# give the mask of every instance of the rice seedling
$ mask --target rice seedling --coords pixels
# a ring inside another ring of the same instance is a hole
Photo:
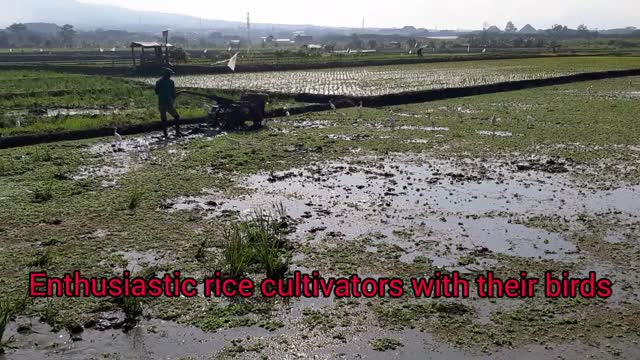
[[[6,327],[10,320],[12,315],[14,315],[20,308],[20,303],[14,300],[14,301],[6,299],[0,299],[0,355],[4,352],[3,347],[4,349],[5,341],[3,340],[4,332],[6,331]]]
[[[474,86],[522,80],[543,79],[585,72],[633,68],[640,65],[636,59],[627,58],[622,62],[607,58],[585,58],[578,59],[528,59],[456,62],[430,64],[329,69],[325,70],[227,74],[219,75],[178,76],[174,78],[178,87],[236,90],[253,90],[291,94],[305,93],[327,95],[373,96],[410,91]],[[148,84],[154,84],[157,78],[138,79]]]
[[[263,268],[268,279],[279,279],[283,277],[289,269],[289,265],[288,261],[274,242],[264,238],[255,250],[255,259]]]
[[[239,278],[245,274],[251,262],[251,255],[250,248],[246,242],[246,240],[241,231],[241,227],[239,225],[235,224],[226,230],[223,236],[225,240],[225,246],[223,254],[226,266],[226,274],[233,278]]]
[[[60,328],[60,313],[59,308],[55,306],[53,299],[48,299],[40,312],[40,320],[45,323],[52,327],[52,331],[58,331]]]
[[[114,303],[123,311],[126,317],[127,321],[134,321],[138,318],[143,314],[142,300],[138,297],[126,296],[122,296],[113,299]]]
[[[128,200],[127,209],[132,211],[139,207],[142,201],[142,198],[143,194],[141,190],[137,188],[133,188],[135,189],[130,190],[128,194]]]

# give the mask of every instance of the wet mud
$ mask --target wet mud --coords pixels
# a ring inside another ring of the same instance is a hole
[[[573,260],[579,249],[561,234],[517,224],[513,219],[553,213],[566,219],[574,219],[584,213],[620,212],[632,217],[640,214],[640,188],[631,186],[604,191],[585,187],[568,174],[570,165],[561,160],[531,159],[500,162],[430,160],[391,157],[322,164],[276,173],[254,175],[246,178],[244,184],[252,194],[230,199],[213,191],[205,195],[168,200],[163,207],[172,211],[201,211],[211,218],[248,214],[257,209],[268,209],[282,205],[296,222],[295,236],[298,241],[314,243],[329,238],[347,241],[369,236],[379,242],[400,246],[405,252],[404,261],[411,262],[417,256],[425,256],[438,266],[457,267],[461,258],[478,251],[538,259]]]

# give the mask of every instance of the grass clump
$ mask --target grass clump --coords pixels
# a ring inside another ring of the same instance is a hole
[[[289,245],[285,235],[287,227],[286,221],[287,217],[285,211],[280,207],[275,214],[261,210],[256,212],[251,216],[234,223],[226,229],[224,235],[225,243],[223,251],[227,275],[233,277],[240,277],[252,270],[264,271],[268,278],[275,279],[281,278],[288,271],[289,265],[287,258],[287,252]]]
[[[3,339],[6,328],[12,316],[24,309],[25,305],[24,301],[5,299],[0,299],[0,354],[4,354],[4,346],[6,343]]]
[[[378,351],[396,350],[400,347],[404,346],[403,343],[395,339],[387,338],[377,338],[379,339],[374,339],[371,343],[373,350]]]
[[[57,332],[60,328],[60,311],[58,307],[56,307],[52,299],[48,299],[40,312],[40,320],[45,323],[51,326],[53,332]]]
[[[136,189],[131,190],[128,195],[128,202],[127,209],[132,211],[139,207],[142,201],[143,194],[141,190],[136,188]]]
[[[32,267],[43,268],[50,264],[51,262],[51,254],[49,250],[45,250],[45,251],[35,256],[28,264],[28,265]]]
[[[32,202],[35,203],[43,203],[48,201],[52,199],[53,197],[52,185],[49,181],[43,185],[39,187],[38,187],[33,191],[33,195]]]
[[[124,313],[126,317],[125,325],[129,325],[131,328],[136,323],[139,317],[143,315],[142,299],[138,297],[130,296],[119,296],[121,297],[114,298],[113,301]]]

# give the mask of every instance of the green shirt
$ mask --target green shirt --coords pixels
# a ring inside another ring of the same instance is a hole
[[[169,78],[164,77],[156,82],[155,88],[155,92],[158,97],[159,105],[172,105],[176,97],[176,93],[174,81]]]

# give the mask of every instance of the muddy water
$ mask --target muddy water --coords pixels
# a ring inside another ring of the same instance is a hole
[[[21,317],[10,324],[5,337],[12,338],[11,345],[14,350],[9,349],[4,357],[0,355],[0,359],[75,359],[108,358],[112,356],[123,359],[181,359],[191,356],[201,358],[222,350],[226,343],[235,338],[246,337],[249,332],[257,336],[270,335],[269,331],[259,328],[223,330],[215,334],[207,333],[194,327],[179,325],[173,322],[158,320],[144,320],[126,334],[120,329],[102,330],[86,329],[78,335],[71,335],[66,331],[52,332],[51,327],[35,319]],[[26,332],[18,333],[18,325],[26,325],[32,329]]]
[[[91,178],[103,178],[102,187],[115,187],[119,177],[137,168],[143,163],[154,161],[153,151],[166,148],[172,145],[189,141],[193,139],[202,137],[213,138],[227,134],[217,129],[212,129],[204,125],[196,126],[183,126],[183,132],[186,136],[179,138],[173,137],[173,128],[169,132],[170,138],[165,139],[161,132],[154,132],[141,136],[132,136],[122,137],[121,141],[115,136],[108,142],[101,142],[89,147],[86,151],[97,158],[96,164],[80,168],[73,177],[76,180]],[[187,155],[186,151],[175,149],[166,150],[176,159],[182,159]]]
[[[419,160],[401,161],[392,157],[344,163],[330,163],[273,174],[258,174],[245,179],[246,186],[256,191],[252,194],[237,198],[226,198],[215,192],[196,197],[174,199],[166,203],[169,208],[175,210],[203,210],[212,218],[232,213],[247,214],[256,209],[266,209],[281,203],[298,223],[296,237],[302,241],[318,241],[327,237],[349,239],[371,234],[378,241],[400,245],[407,253],[407,261],[418,255],[429,257],[436,265],[453,266],[462,254],[478,249],[525,257],[548,259],[572,259],[577,249],[561,235],[512,223],[512,217],[555,214],[569,218],[585,213],[619,212],[631,216],[640,215],[640,187],[623,187],[608,191],[593,190],[577,185],[564,165],[542,162],[502,163],[485,163],[476,160],[462,161]]]
[[[555,345],[534,345],[513,349],[503,349],[490,355],[477,352],[469,353],[438,341],[429,334],[417,330],[393,331],[371,330],[357,333],[347,342],[326,344],[320,348],[310,348],[297,336],[283,335],[281,329],[271,332],[257,327],[223,330],[213,333],[206,333],[194,327],[179,325],[173,322],[156,320],[144,321],[127,333],[117,330],[99,331],[90,329],[73,336],[66,331],[52,332],[49,326],[36,320],[22,317],[10,324],[5,335],[12,340],[10,349],[0,359],[23,359],[27,360],[52,359],[98,359],[103,358],[126,359],[210,359],[234,342],[245,346],[279,338],[288,340],[286,347],[266,347],[261,353],[253,352],[240,353],[240,358],[260,359],[266,356],[271,359],[298,359],[302,358],[325,359],[428,359],[501,359],[580,358],[594,356],[600,359],[634,359],[636,345],[614,339],[608,340],[606,345],[574,343]],[[401,346],[384,352],[372,350],[370,343],[379,338],[390,338],[400,341]],[[18,324],[29,326],[29,331],[17,332]]]

